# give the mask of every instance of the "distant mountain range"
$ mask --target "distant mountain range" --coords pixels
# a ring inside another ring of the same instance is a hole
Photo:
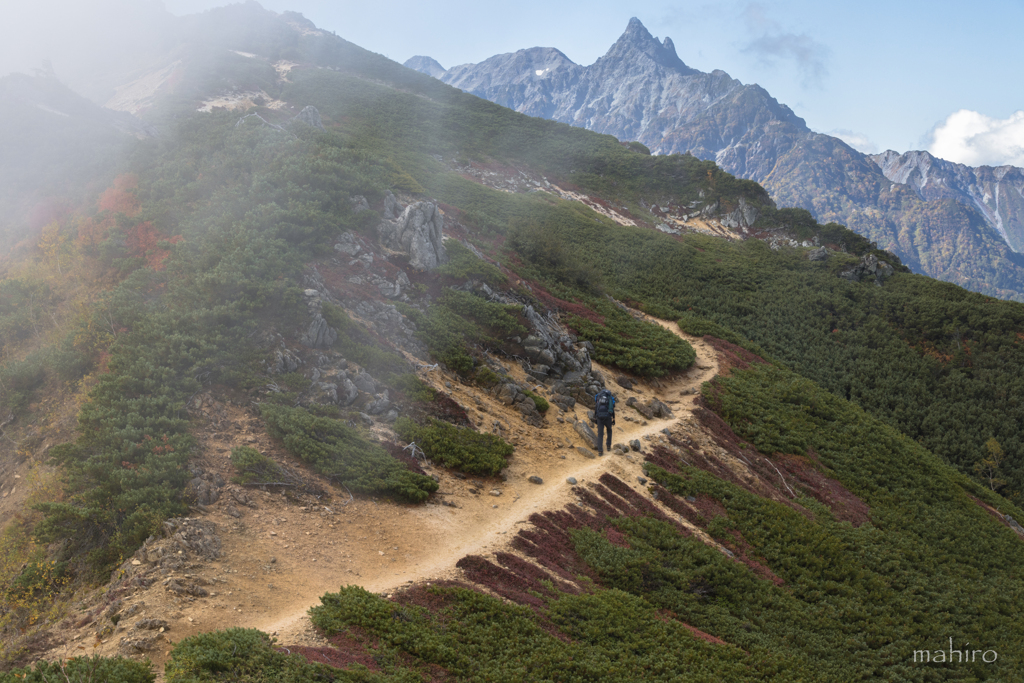
[[[801,118],[757,84],[744,85],[719,69],[706,74],[688,66],[679,58],[669,37],[659,43],[635,17],[607,53],[590,66],[578,66],[557,49],[536,47],[446,69],[430,57],[414,56],[405,65],[468,92],[529,115],[552,119],[647,145],[655,154],[688,153],[713,161],[734,175],[762,183],[779,205],[806,208],[820,221],[840,222],[897,254],[911,269],[987,294],[1024,301],[1024,229],[1024,170],[1012,166],[972,168],[937,159],[926,152],[862,154],[837,138],[812,132]]]

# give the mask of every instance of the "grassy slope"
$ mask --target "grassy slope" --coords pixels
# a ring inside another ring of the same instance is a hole
[[[707,680],[824,676],[831,680],[871,679],[882,669],[906,680],[926,680],[930,673],[888,667],[905,646],[938,647],[945,633],[1000,648],[1010,673],[1022,638],[1004,598],[1020,594],[1020,540],[969,502],[964,491],[985,494],[895,427],[968,467],[986,438],[995,433],[1008,453],[1016,452],[1020,309],[914,276],[900,275],[880,288],[835,277],[854,258],[837,255],[827,264],[809,264],[800,252],[774,253],[758,242],[733,245],[695,236],[680,242],[647,230],[617,227],[578,206],[535,196],[512,196],[487,190],[444,171],[432,153],[527,165],[609,198],[636,206],[640,198],[689,202],[714,179],[724,204],[764,193],[689,157],[654,158],[624,149],[606,136],[510,114],[343,44],[289,45],[299,56],[315,53],[394,84],[390,88],[344,73],[308,72],[282,93],[301,104],[316,103],[334,130],[287,139],[262,129],[233,128],[236,115],[192,116],[180,121],[173,136],[139,147],[135,157],[142,211],[165,235],[186,235],[163,276],[143,267],[110,295],[107,312],[132,331],[111,347],[113,372],[83,420],[131,421],[116,401],[115,384],[162,377],[154,363],[185,379],[153,403],[150,418],[159,422],[181,405],[197,373],[214,370],[223,381],[243,381],[245,370],[223,354],[255,318],[287,296],[298,259],[279,255],[312,253],[341,228],[363,229],[344,204],[351,193],[377,197],[397,180],[464,210],[471,225],[500,236],[528,235],[531,223],[565,244],[564,263],[521,260],[520,268],[564,298],[597,305],[571,273],[599,270],[606,293],[636,301],[662,316],[695,313],[730,326],[831,394],[784,370],[757,370],[720,384],[713,396],[723,416],[767,455],[813,448],[843,483],[873,506],[874,525],[854,530],[831,520],[823,510],[815,523],[697,473],[654,474],[676,493],[701,492],[721,499],[736,527],[792,588],[765,587],[702,546],[652,522],[610,520],[635,551],[632,555],[581,527],[572,537],[573,549],[604,585],[623,586],[578,596],[549,593],[538,616],[469,592],[447,594],[441,611],[394,614],[399,607],[349,589],[336,601],[341,627],[355,622],[376,633],[392,652],[408,652],[471,679],[508,662],[560,672],[571,654],[580,680],[621,680],[625,672],[643,671],[647,680],[701,667]],[[111,433],[110,450],[95,436],[77,446],[101,459],[144,463],[165,453]],[[717,650],[690,639],[659,607],[716,632],[747,651]],[[146,351],[148,341],[170,325],[181,332],[170,347]],[[123,550],[165,509],[144,509],[136,530],[122,536]],[[695,602],[694,578],[717,582],[719,598]],[[96,497],[86,470],[79,470],[80,495]],[[575,641],[567,650],[545,630],[551,625]],[[66,526],[50,524],[55,537],[79,527],[64,509]],[[80,451],[62,451],[69,466],[88,461]],[[447,620],[466,630],[449,632],[438,625]],[[183,433],[180,425],[167,421],[164,433]],[[453,644],[476,644],[461,656]],[[1005,473],[1017,486],[1018,469]]]

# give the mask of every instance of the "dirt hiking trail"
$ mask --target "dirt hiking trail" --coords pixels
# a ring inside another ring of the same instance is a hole
[[[439,477],[439,490],[427,505],[409,505],[369,498],[352,499],[333,487],[330,502],[249,489],[237,498],[225,495],[196,519],[214,523],[220,546],[218,557],[167,572],[137,559],[130,563],[150,577],[151,584],[128,592],[117,609],[132,610],[131,624],[142,618],[160,618],[169,624],[147,654],[161,673],[173,643],[189,635],[237,626],[264,630],[284,645],[326,645],[314,631],[307,614],[323,594],[351,584],[385,596],[409,583],[462,578],[455,562],[470,554],[488,556],[506,549],[532,513],[559,509],[576,500],[569,477],[583,485],[608,472],[641,491],[643,455],[627,449],[622,455],[607,451],[601,458],[573,427],[576,420],[588,420],[585,405],[563,413],[552,403],[540,429],[525,424],[514,407],[506,407],[485,391],[434,370],[421,373],[422,378],[466,408],[479,431],[499,431],[516,449],[501,477],[460,476],[434,467],[426,471]],[[610,380],[617,374],[594,363],[617,398],[613,445],[639,440],[644,447],[667,439],[665,431],[686,430],[700,386],[718,373],[715,350],[699,338],[682,334],[674,323],[650,319],[690,342],[698,357],[688,371],[657,381],[638,381],[630,391]],[[269,438],[246,408],[209,401],[209,413],[218,420],[201,437],[203,469],[220,473],[226,481],[235,475],[228,456],[232,447],[248,444],[286,464],[295,460]],[[123,628],[104,633],[96,630],[105,620],[97,614],[94,623],[69,623],[63,648],[49,652],[51,657],[74,656],[84,649],[99,654],[117,654]],[[648,419],[625,403],[631,396],[646,404],[654,397],[671,407],[674,417]],[[527,376],[513,363],[508,373],[519,382]],[[201,587],[182,591],[171,585]]]

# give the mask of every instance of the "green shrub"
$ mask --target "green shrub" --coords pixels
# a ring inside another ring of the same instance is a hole
[[[78,657],[60,662],[38,661],[35,666],[0,672],[0,683],[97,683],[101,681],[123,683],[153,683],[156,678],[149,661],[138,662],[120,657],[110,658],[93,656],[89,657]]]
[[[570,316],[566,322],[578,332],[580,338],[591,341],[595,347],[592,357],[603,364],[619,368],[646,377],[657,377],[685,369],[691,365],[696,358],[696,352],[689,343],[659,325],[636,319],[608,301],[598,301],[592,307],[605,319],[603,324],[578,316]]]
[[[406,373],[395,376],[390,382],[393,387],[403,393],[411,400],[423,403],[430,403],[436,396],[437,392],[413,373]]]
[[[425,453],[426,457],[447,467],[475,474],[494,476],[506,466],[508,460],[515,448],[496,435],[480,433],[472,429],[459,427],[445,422],[434,420],[427,426],[420,426],[408,418],[399,418],[393,427],[400,438],[408,442],[415,442]]]
[[[709,335],[729,342],[747,350],[769,361],[771,360],[760,347],[741,335],[726,327],[709,319],[691,314],[685,314],[676,322],[680,329],[686,333],[695,336],[702,336]]]
[[[544,413],[549,409],[550,405],[545,398],[527,389],[524,393],[531,398],[539,412]]]
[[[166,683],[212,683],[218,681],[231,681],[237,683],[265,683],[272,681],[283,683],[319,683],[323,681],[334,681],[348,683],[383,683],[387,681],[410,683],[421,680],[402,670],[393,676],[371,672],[366,667],[356,664],[345,670],[309,662],[299,654],[287,654],[276,649],[269,635],[254,629],[232,628],[225,630],[191,636],[176,643],[165,669]]]
[[[263,404],[261,413],[271,434],[282,439],[290,452],[339,485],[344,485],[357,492],[386,495],[410,502],[422,502],[439,487],[430,477],[412,472],[379,445],[365,438],[341,420],[314,415],[305,409]]]
[[[507,282],[507,277],[495,266],[481,259],[461,243],[455,240],[451,239],[444,243],[449,256],[449,263],[435,269],[435,273],[463,280],[477,279],[496,287],[504,286]]]
[[[501,382],[501,377],[487,366],[483,365],[478,368],[473,378],[476,384],[482,387],[487,388],[491,387]]]
[[[275,461],[253,448],[246,446],[240,446],[232,449],[230,456],[231,462],[239,474],[234,480],[239,484],[278,482],[282,480],[283,470]]]

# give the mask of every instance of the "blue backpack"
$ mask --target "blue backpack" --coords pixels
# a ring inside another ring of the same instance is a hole
[[[609,390],[605,389],[595,394],[595,417],[602,418],[610,417],[614,415],[615,398]]]

